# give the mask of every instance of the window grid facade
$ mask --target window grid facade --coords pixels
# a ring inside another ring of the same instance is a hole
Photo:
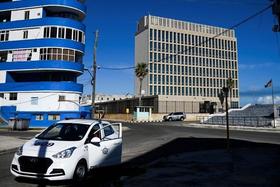
[[[183,96],[214,97],[218,97],[222,87],[226,86],[227,79],[232,78],[234,82],[234,86],[231,93],[231,97],[239,100],[238,79],[238,66],[237,43],[233,30],[224,33],[225,29],[209,26],[179,21],[152,16],[148,16],[144,18],[146,23],[145,29],[148,33],[148,52],[150,80],[148,86],[150,95]],[[212,37],[222,32],[224,32],[221,36],[214,38]]]

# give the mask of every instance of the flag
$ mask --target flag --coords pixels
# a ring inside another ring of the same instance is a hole
[[[265,88],[269,88],[272,87],[272,78],[265,86]]]

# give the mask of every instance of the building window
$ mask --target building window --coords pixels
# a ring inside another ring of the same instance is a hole
[[[50,37],[53,38],[57,38],[57,27],[51,27],[51,32]]]
[[[0,31],[0,42],[3,41],[8,41],[9,35],[9,31]]]
[[[31,105],[38,105],[38,97],[31,97]]]
[[[58,38],[65,38],[65,28],[59,28],[58,33]]]
[[[58,114],[49,114],[48,117],[49,122],[50,121],[55,120],[60,120],[60,115]]]
[[[43,114],[37,114],[36,116],[35,114],[35,119],[36,121],[40,121],[44,120],[44,118]]]
[[[24,19],[26,20],[30,19],[30,11],[25,11],[24,14]]]
[[[50,34],[50,29],[51,28],[47,27],[45,28],[44,29],[44,38],[49,38]]]
[[[9,96],[9,100],[17,100],[17,93],[10,93]]]
[[[58,101],[65,101],[66,100],[65,95],[59,95],[59,97]]]
[[[72,39],[72,30],[67,28],[66,31],[66,39]]]
[[[28,37],[28,31],[24,31],[23,34],[23,39],[27,39]]]
[[[73,40],[77,41],[78,39],[78,31],[77,30],[73,30]]]
[[[83,56],[81,52],[75,51],[70,49],[52,48],[41,48],[40,51],[40,60],[61,60],[68,61],[77,62],[81,63],[82,61],[82,56]]]
[[[4,98],[4,93],[0,93],[0,98]]]

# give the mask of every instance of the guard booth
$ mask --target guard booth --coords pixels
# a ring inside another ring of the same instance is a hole
[[[136,106],[134,109],[133,120],[136,121],[149,121],[151,120],[152,110],[152,106]]]

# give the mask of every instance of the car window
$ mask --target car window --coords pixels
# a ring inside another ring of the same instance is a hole
[[[52,140],[72,141],[78,141],[82,139],[85,135],[89,127],[88,125],[78,124],[59,123],[57,124],[52,125],[48,128],[42,133],[37,137],[36,136],[37,139]]]
[[[97,124],[92,127],[94,128],[92,128],[90,133],[89,134],[88,138],[90,141],[93,137],[97,137],[101,139],[101,133],[99,124]]]
[[[113,130],[112,126],[109,126],[106,124],[105,123],[104,132],[106,138],[108,136],[114,134],[114,130]],[[107,126],[106,126],[106,125],[107,125]]]

